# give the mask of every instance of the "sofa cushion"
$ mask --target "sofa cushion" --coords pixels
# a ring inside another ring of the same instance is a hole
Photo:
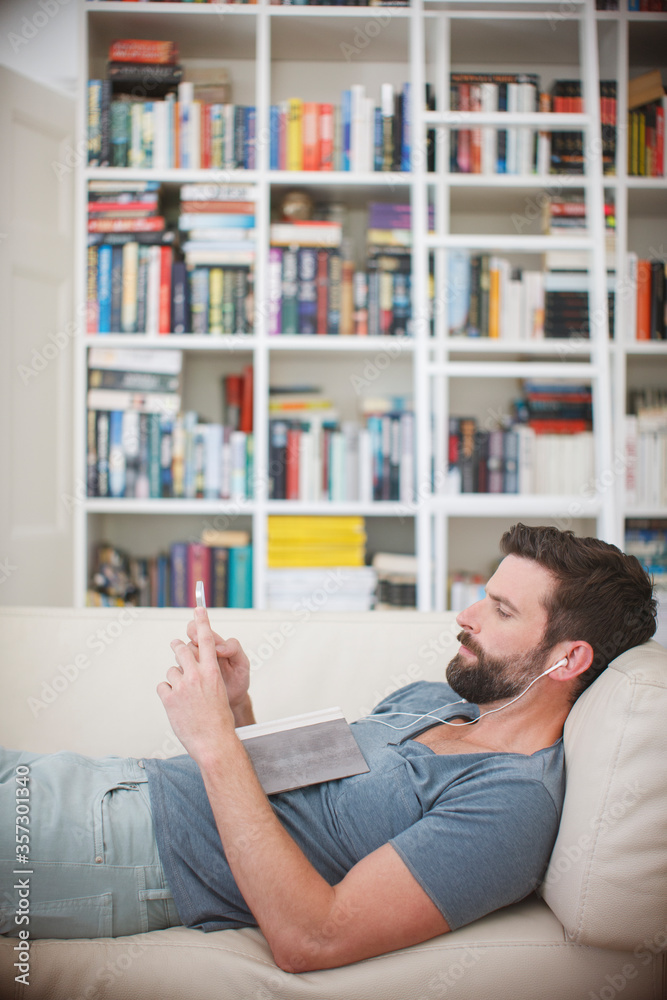
[[[533,896],[520,904],[501,910],[461,929],[420,944],[339,968],[302,974],[289,974],[277,968],[262,933],[255,929],[217,931],[208,934],[181,927],[129,937],[68,941],[44,940],[31,943],[30,986],[13,990],[14,939],[0,940],[0,996],[40,1000],[282,1000],[480,1000],[537,1000],[567,1000],[613,996],[622,988],[622,1000],[645,1000],[661,996],[662,976],[658,962],[644,963],[623,952],[584,947],[565,940],[562,927],[546,905]]]
[[[569,939],[583,944],[657,952],[667,947],[667,650],[652,640],[619,656],[575,703],[564,730],[567,784],[560,830],[541,892],[549,906],[563,924]]]

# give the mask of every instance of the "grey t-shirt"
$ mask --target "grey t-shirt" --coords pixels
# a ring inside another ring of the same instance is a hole
[[[371,715],[400,729],[393,729],[369,719],[352,722],[353,731],[370,768],[370,772],[269,797],[277,817],[318,871],[332,885],[337,883],[360,859],[389,841],[453,930],[528,895],[542,879],[558,829],[564,791],[564,758],[562,740],[532,755],[492,752],[439,755],[413,738],[437,723],[436,719],[412,718],[431,711],[442,719],[463,713],[476,718],[477,707],[460,701],[447,683],[417,682],[382,700]],[[256,924],[235,884],[222,847],[198,767],[188,756],[145,760],[159,852],[182,923],[208,931]],[[255,833],[250,828],[231,848],[242,852]]]

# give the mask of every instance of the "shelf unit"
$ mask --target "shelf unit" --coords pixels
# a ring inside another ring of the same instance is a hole
[[[333,388],[351,412],[357,402],[350,388],[350,374],[379,359],[389,359],[373,387],[381,391],[411,391],[416,404],[417,475],[415,503],[307,503],[268,500],[266,476],[257,473],[254,498],[241,504],[222,500],[138,500],[83,498],[75,511],[75,602],[84,603],[91,544],[105,536],[117,544],[148,538],[160,543],[194,532],[198,521],[217,526],[241,523],[253,531],[254,606],[264,607],[267,515],[276,513],[363,514],[374,539],[418,554],[420,609],[445,608],[447,570],[455,566],[450,537],[475,539],[484,520],[494,527],[521,518],[585,527],[622,544],[624,510],[621,482],[593,497],[468,494],[449,496],[431,490],[431,460],[443,455],[443,436],[452,395],[450,381],[490,385],[489,379],[536,376],[593,378],[596,437],[596,479],[611,466],[620,441],[628,366],[643,355],[667,361],[663,345],[609,345],[606,327],[606,280],[603,256],[603,190],[614,189],[618,222],[617,275],[628,243],[628,219],[634,194],[652,204],[657,194],[666,216],[667,182],[625,176],[625,130],[618,129],[617,177],[603,177],[594,143],[585,176],[576,181],[551,175],[476,175],[447,172],[447,131],[461,118],[448,117],[450,50],[456,53],[456,67],[534,70],[534,40],[550,41],[545,78],[582,75],[590,115],[523,114],[516,123],[553,130],[576,128],[595,136],[599,131],[597,88],[599,59],[606,59],[605,73],[618,79],[619,121],[623,120],[633,26],[643,33],[648,22],[667,39],[667,16],[594,11],[588,1],[564,5],[546,0],[414,0],[411,8],[272,6],[264,0],[252,5],[112,2],[89,0],[81,5],[80,139],[86,136],[86,84],[89,77],[102,77],[108,44],[117,37],[171,38],[179,42],[183,62],[221,60],[230,67],[235,100],[257,105],[257,136],[268,136],[269,104],[297,94],[321,101],[335,99],[343,87],[362,81],[377,98],[380,83],[410,81],[415,142],[425,142],[427,129],[438,128],[438,166],[435,174],[427,173],[423,156],[415,155],[411,173],[318,173],[269,170],[268,143],[259,141],[255,171],[106,168],[81,168],[77,181],[79,239],[76,260],[77,301],[85,304],[85,227],[88,180],[157,180],[173,189],[186,182],[237,182],[257,185],[254,333],[243,337],[112,335],[78,335],[76,347],[76,463],[78,483],[85,483],[85,407],[87,352],[90,346],[178,348],[185,350],[186,364],[223,372],[243,359],[254,367],[255,470],[268,468],[268,389],[270,378],[310,371]],[[271,200],[289,188],[307,190],[324,200],[344,200],[358,216],[369,200],[411,201],[413,238],[412,303],[414,338],[267,336],[267,255]],[[534,255],[554,246],[555,237],[512,234],[498,225],[498,218],[559,184],[586,190],[591,229],[591,303],[603,318],[590,342],[467,342],[445,338],[441,318],[430,338],[426,310],[429,254],[435,257],[436,282],[446,274],[447,249],[458,246]],[[438,112],[425,112],[418,98],[427,80],[435,84]],[[515,116],[477,113],[474,123],[512,125]],[[429,236],[425,224],[429,200],[436,205],[436,236]],[[582,46],[581,75],[572,64],[572,43]],[[622,330],[622,301],[617,292],[616,324]],[[436,435],[431,436],[431,411],[436,417]]]

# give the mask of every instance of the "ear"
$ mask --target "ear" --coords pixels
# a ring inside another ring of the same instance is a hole
[[[587,642],[582,640],[568,642],[564,644],[559,644],[554,658],[554,662],[567,656],[567,664],[554,671],[551,676],[558,680],[563,681],[571,680],[583,673],[591,666],[594,656],[593,647]]]

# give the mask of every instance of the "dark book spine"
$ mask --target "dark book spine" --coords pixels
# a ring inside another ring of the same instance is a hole
[[[660,259],[651,263],[651,292],[650,315],[650,339],[665,339],[665,264]]]
[[[269,450],[269,499],[285,499],[286,487],[287,432],[288,424],[282,420],[270,420]]]
[[[338,250],[330,250],[328,257],[328,300],[327,333],[336,336],[339,332],[341,301],[341,286],[342,270],[340,254]]]
[[[115,101],[111,102],[110,117],[111,143],[111,165],[115,167],[124,167],[128,165],[130,130],[130,103],[125,101]]]
[[[208,333],[209,285],[209,274],[207,268],[197,267],[190,273],[190,298],[191,330],[192,334],[204,334]]]
[[[172,266],[172,291],[171,314],[171,329],[174,334],[185,334],[188,329],[188,285],[186,267],[185,263],[181,261],[175,261]]]
[[[110,328],[112,333],[118,333],[121,329],[122,283],[122,257],[123,251],[121,246],[113,246],[112,251],[111,284],[111,297]]]
[[[303,247],[298,249],[298,333],[306,335],[314,335],[317,331],[317,249]]]
[[[245,165],[246,129],[246,108],[237,104],[234,109],[234,164],[236,168],[243,169]]]
[[[110,166],[112,162],[111,143],[111,103],[112,95],[111,84],[109,80],[103,80],[101,84],[100,125],[100,166]]]
[[[88,369],[88,388],[95,388],[127,390],[138,392],[176,392],[178,388],[178,376],[164,373],[116,370],[108,369]]]
[[[299,284],[298,277],[298,252],[296,248],[290,247],[284,249],[282,263],[282,334],[295,334],[299,332],[298,318],[299,320],[298,297]]]
[[[211,551],[211,589],[210,606],[218,608],[226,607],[228,599],[228,571],[229,549],[221,547],[214,547]]]
[[[96,496],[105,497],[109,496],[109,414],[106,410],[97,412],[96,429],[97,451],[97,474],[98,480]]]

